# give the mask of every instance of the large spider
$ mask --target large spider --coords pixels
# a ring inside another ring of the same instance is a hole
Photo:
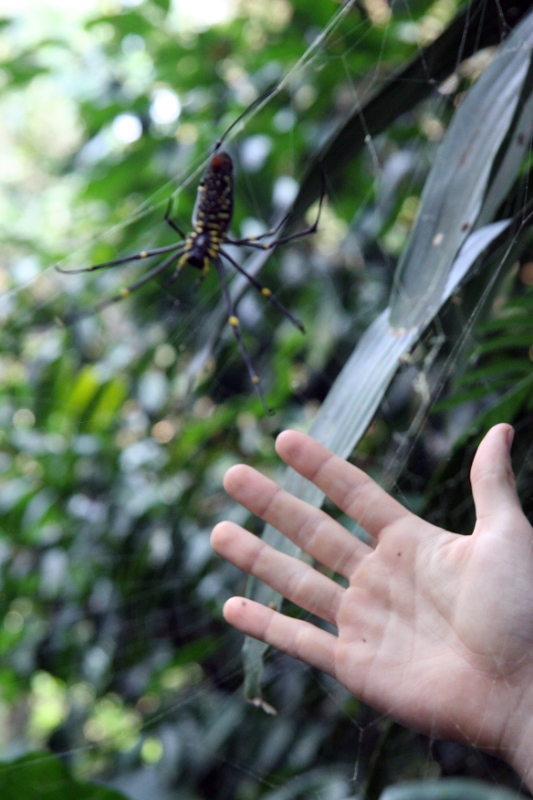
[[[263,406],[268,410],[263,397],[260,379],[254,367],[241,335],[240,324],[229,290],[222,262],[223,257],[300,330],[304,333],[304,326],[275,296],[270,289],[263,285],[234,260],[222,246],[223,244],[267,250],[316,233],[325,194],[325,183],[323,178],[317,216],[313,224],[301,231],[267,242],[261,241],[276,235],[286,221],[287,216],[274,228],[258,236],[234,239],[228,235],[233,213],[234,183],[232,160],[227,152],[220,149],[230,131],[250,109],[249,107],[226,131],[216,143],[207,168],[198,186],[196,202],[192,220],[192,231],[186,234],[170,216],[171,200],[164,219],[182,239],[177,243],[94,265],[87,268],[71,270],[56,269],[67,274],[87,272],[119,266],[126,263],[170,253],[168,257],[157,264],[139,279],[112,296],[96,304],[91,311],[96,312],[127,297],[149,281],[175,264],[175,268],[168,281],[176,281],[186,263],[201,271],[201,280],[208,274],[210,263],[214,265],[221,284],[228,310],[228,322],[237,340],[253,386]]]

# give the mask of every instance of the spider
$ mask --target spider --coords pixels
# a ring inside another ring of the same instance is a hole
[[[157,276],[174,265],[174,270],[168,280],[169,284],[177,280],[183,268],[187,264],[201,271],[200,282],[207,276],[211,263],[215,267],[227,306],[229,324],[236,339],[254,389],[264,408],[269,411],[264,399],[260,380],[244,342],[239,321],[229,290],[222,259],[228,262],[301,331],[305,332],[303,324],[276,298],[272,291],[251,275],[223,248],[223,244],[267,250],[303,238],[316,232],[325,195],[325,183],[323,174],[317,214],[313,224],[298,232],[267,242],[262,240],[276,236],[286,222],[288,215],[272,229],[258,236],[233,239],[229,233],[233,213],[234,191],[233,163],[228,153],[221,149],[223,142],[234,127],[264,97],[260,97],[238,117],[216,142],[207,167],[198,187],[195,207],[192,218],[192,230],[187,234],[170,216],[172,201],[171,197],[164,219],[180,238],[178,242],[168,246],[148,250],[81,269],[71,270],[55,269],[66,274],[75,274],[120,266],[130,262],[170,254],[138,279],[114,295],[99,302],[90,311],[95,313],[125,298]]]

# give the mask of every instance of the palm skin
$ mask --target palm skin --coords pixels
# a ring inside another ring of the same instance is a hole
[[[530,740],[533,726],[533,530],[520,508],[509,459],[512,428],[501,423],[489,432],[477,451],[471,474],[477,521],[472,536],[454,535],[430,524],[405,509],[364,474],[304,434],[286,430],[275,443],[281,458],[321,488],[332,501],[370,533],[370,544],[364,544],[325,513],[289,495],[255,470],[240,464],[227,472],[224,488],[237,501],[274,526],[325,567],[350,581],[347,589],[304,562],[279,553],[236,524],[224,521],[215,527],[212,536],[213,549],[240,568],[264,581],[290,600],[337,627],[337,636],[244,598],[231,598],[223,608],[227,621],[245,633],[262,640],[333,675],[357,697],[400,722],[432,736],[458,740],[498,754],[514,765],[529,782],[533,777]]]

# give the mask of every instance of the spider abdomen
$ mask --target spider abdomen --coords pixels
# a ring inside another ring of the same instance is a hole
[[[234,191],[233,164],[229,155],[225,152],[217,152],[213,156],[199,185],[195,209],[193,216],[193,225],[196,232],[201,235],[203,231],[208,231],[210,238],[213,242],[223,241],[230,226],[233,213],[233,197]]]

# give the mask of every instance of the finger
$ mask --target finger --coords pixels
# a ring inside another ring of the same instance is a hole
[[[478,522],[484,518],[507,513],[522,509],[516,491],[516,486],[511,464],[510,451],[514,432],[511,426],[506,424],[499,424],[490,429],[479,446],[474,459],[471,470],[471,481]]]
[[[336,625],[337,610],[344,590],[335,582],[300,560],[283,554],[266,544],[259,538],[232,522],[221,522],[212,530],[211,541],[214,550],[236,566],[264,582],[292,602]]]
[[[305,434],[294,431],[285,431],[279,435],[276,441],[276,450],[283,460],[303,476],[315,483],[335,504],[363,527],[368,533],[377,538],[386,527],[405,517],[413,515],[389,495],[361,470],[331,453],[328,449]]]
[[[335,677],[335,652],[337,641],[335,636],[320,629],[308,622],[291,618],[249,599],[234,596],[225,603],[223,613],[227,622],[246,634],[262,641]]]
[[[253,469],[244,465],[238,465],[227,471],[224,481],[225,489],[234,499],[281,532],[299,547],[325,566],[348,578],[364,556],[371,552],[371,548],[359,540],[324,512],[293,496]]]

